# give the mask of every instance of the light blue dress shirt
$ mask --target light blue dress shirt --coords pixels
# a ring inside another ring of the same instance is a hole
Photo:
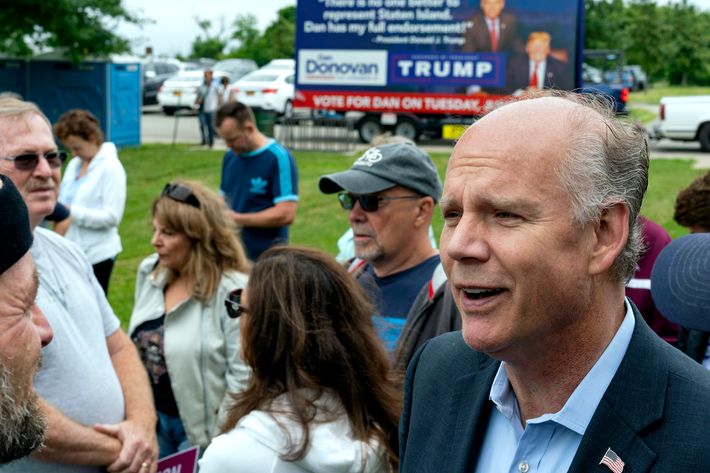
[[[534,419],[528,420],[524,429],[521,421],[518,403],[507,376],[504,361],[500,366],[491,387],[490,398],[495,405],[489,423],[476,467],[475,473],[524,473],[563,472],[568,471],[588,425],[607,388],[614,376],[627,350],[635,325],[634,315],[628,301],[625,301],[626,315],[613,339],[592,368],[573,392],[561,410],[556,413],[548,413]]]

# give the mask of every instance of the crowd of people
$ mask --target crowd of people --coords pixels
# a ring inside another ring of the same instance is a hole
[[[443,183],[431,158],[413,142],[398,140],[369,147],[347,170],[321,176],[317,187],[349,214],[353,257],[342,263],[320,250],[288,245],[288,227],[295,219],[299,199],[297,165],[289,150],[259,131],[250,108],[233,100],[204,113],[227,145],[218,193],[190,179],[168,181],[151,205],[153,253],[137,267],[134,307],[125,333],[106,298],[111,269],[122,248],[117,230],[125,207],[126,175],[113,144],[104,142],[97,119],[83,109],[66,112],[53,127],[37,105],[0,95],[0,234],[4,243],[0,256],[0,459],[0,472],[156,472],[159,458],[199,446],[200,472],[265,471],[297,472],[588,471],[603,467],[613,471],[698,472],[710,468],[710,448],[704,438],[710,387],[710,297],[710,172],[677,196],[675,219],[694,234],[672,241],[663,228],[639,214],[648,181],[649,154],[640,130],[615,118],[608,105],[573,94],[548,92],[504,104],[472,125],[454,147]],[[445,220],[438,251],[429,234],[437,204]],[[73,157],[60,176],[67,153],[57,148],[58,139]]]

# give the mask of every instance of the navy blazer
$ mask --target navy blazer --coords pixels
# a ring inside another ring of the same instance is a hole
[[[568,471],[573,473],[610,472],[607,466],[598,464],[610,447],[625,463],[624,472],[690,473],[710,471],[710,373],[652,332],[634,306],[636,324],[627,352],[594,414]],[[427,342],[415,355],[409,365],[405,382],[404,409],[400,423],[400,473],[474,472],[493,406],[489,398],[490,388],[500,362],[469,348],[458,331],[442,335]]]

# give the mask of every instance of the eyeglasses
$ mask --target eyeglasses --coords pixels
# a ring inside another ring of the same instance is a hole
[[[395,196],[390,197],[386,196],[380,196],[373,194],[366,194],[356,195],[345,192],[338,193],[338,199],[342,208],[346,210],[350,210],[354,207],[356,200],[364,212],[374,212],[378,210],[380,201],[384,201],[406,199],[417,199],[423,197],[419,195]]]
[[[167,183],[161,193],[161,197],[166,196],[176,201],[188,204],[199,209],[201,206],[199,201],[190,188],[184,185]]]
[[[28,153],[12,157],[2,157],[0,159],[14,162],[15,168],[20,171],[25,171],[34,170],[39,162],[40,156],[44,156],[51,168],[55,169],[60,168],[67,158],[67,153],[64,151],[53,151],[44,154]]]
[[[241,303],[241,299],[243,291],[241,287],[230,292],[227,296],[225,300],[225,306],[229,317],[235,319],[239,317],[248,311],[247,307],[246,307]]]

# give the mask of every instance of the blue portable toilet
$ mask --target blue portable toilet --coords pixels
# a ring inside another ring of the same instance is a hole
[[[24,98],[26,95],[27,71],[27,62],[23,59],[0,57],[0,92],[9,92],[18,94]]]
[[[76,108],[86,109],[92,112],[98,119],[107,141],[111,141],[118,146],[136,146],[141,144],[141,64],[139,59],[131,56],[113,56],[104,60],[90,59],[78,64],[73,64],[61,58],[61,54],[56,52],[34,57],[28,62],[27,85],[23,97],[36,103],[53,123],[66,111]]]

